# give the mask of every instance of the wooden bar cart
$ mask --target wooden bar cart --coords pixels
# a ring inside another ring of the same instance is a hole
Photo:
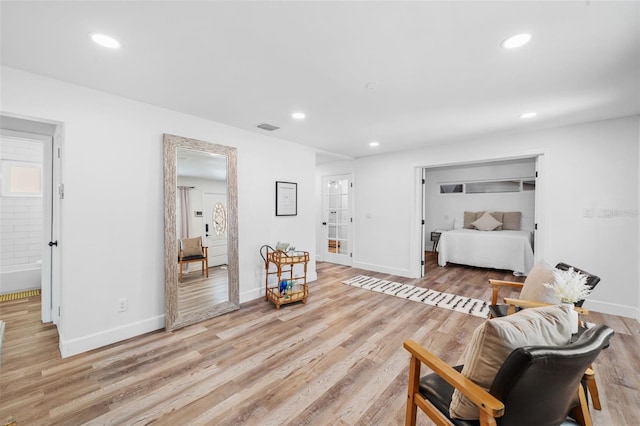
[[[265,263],[265,300],[270,300],[276,305],[276,309],[279,309],[281,305],[302,301],[305,305],[308,297],[307,272],[307,267],[309,259],[309,253],[305,251],[299,251],[287,252],[273,249],[269,246],[263,246],[260,251]],[[294,267],[297,265],[303,265],[303,274],[294,276]],[[280,284],[284,280],[291,283],[287,291],[281,291]],[[277,279],[275,286],[269,286],[269,276],[275,275]],[[273,263],[275,270],[270,271],[270,267]]]

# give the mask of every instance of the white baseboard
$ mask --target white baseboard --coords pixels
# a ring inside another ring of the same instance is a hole
[[[63,358],[71,356],[114,343],[121,341],[153,331],[165,328],[165,315],[160,315],[155,317],[107,330],[101,332],[78,338],[67,340],[60,336],[59,348]]]
[[[411,277],[410,271],[406,269],[402,269],[390,267],[387,267],[382,265],[359,262],[353,261],[352,268],[357,268],[375,272],[384,273],[404,277]]]
[[[608,314],[622,316],[622,317],[633,318],[640,321],[640,308],[632,306],[626,305],[622,305],[608,302],[604,302],[596,300],[591,299],[587,299],[584,304],[585,308],[592,311]]]

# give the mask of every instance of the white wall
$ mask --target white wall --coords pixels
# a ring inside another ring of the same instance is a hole
[[[313,251],[315,244],[314,178],[315,154],[310,148],[239,129],[6,67],[1,67],[2,107],[4,112],[64,122],[65,132],[62,172],[65,186],[65,198],[62,203],[60,244],[61,258],[61,314],[59,326],[60,348],[64,357],[164,327],[164,251],[162,134],[168,133],[238,147],[238,187],[240,294],[241,302],[257,298],[264,292],[263,263],[258,251],[262,244],[285,240],[295,242],[296,247]],[[298,182],[298,215],[294,217],[274,217],[275,180]],[[117,300],[127,296],[129,308],[125,313],[117,313]],[[315,279],[315,260],[309,264],[309,278]],[[129,254],[135,254],[135,261],[128,261]]]
[[[530,157],[544,152],[546,167],[546,199],[544,211],[545,257],[552,264],[564,261],[601,276],[602,281],[584,306],[598,311],[640,318],[638,197],[639,175],[639,116],[630,117],[527,133],[480,138],[461,143],[430,146],[424,149],[361,158],[353,161],[353,170],[357,178],[355,193],[355,241],[353,266],[410,277],[419,277],[421,255],[420,226],[420,201],[419,168],[470,162]],[[594,209],[594,218],[584,218],[584,209]],[[600,217],[608,211],[612,211],[612,218]]]
[[[532,231],[535,223],[535,191],[508,192],[504,193],[486,193],[472,194],[460,193],[440,194],[440,185],[450,183],[462,183],[478,181],[505,180],[527,178],[535,179],[535,159],[523,159],[514,161],[486,163],[445,167],[430,168],[426,169],[425,197],[425,223],[427,232],[438,229],[453,229],[454,218],[462,223],[464,211],[517,211],[522,212],[521,229]],[[431,242],[427,239],[426,243],[430,246]]]
[[[182,176],[177,176],[177,186],[189,186],[193,187],[190,194],[190,211],[188,216],[190,233],[189,237],[195,237],[200,236],[204,238],[204,230],[205,216],[206,212],[203,212],[203,217],[195,217],[195,211],[204,211],[204,193],[226,194],[227,190],[226,185],[226,181]],[[180,224],[181,222],[179,205],[176,205],[176,235],[180,236]],[[196,267],[199,265],[191,264],[185,265]]]

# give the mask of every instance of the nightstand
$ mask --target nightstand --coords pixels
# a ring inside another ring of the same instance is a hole
[[[436,252],[437,250],[439,240],[441,236],[442,231],[437,230],[431,232],[430,240],[434,243],[433,246],[433,251]]]

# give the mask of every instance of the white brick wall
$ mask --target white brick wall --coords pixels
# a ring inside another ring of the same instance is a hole
[[[6,266],[34,263],[41,259],[42,253],[43,225],[43,197],[7,197],[0,197],[0,269]],[[43,143],[3,137],[0,141],[0,160],[25,161],[43,163]]]

